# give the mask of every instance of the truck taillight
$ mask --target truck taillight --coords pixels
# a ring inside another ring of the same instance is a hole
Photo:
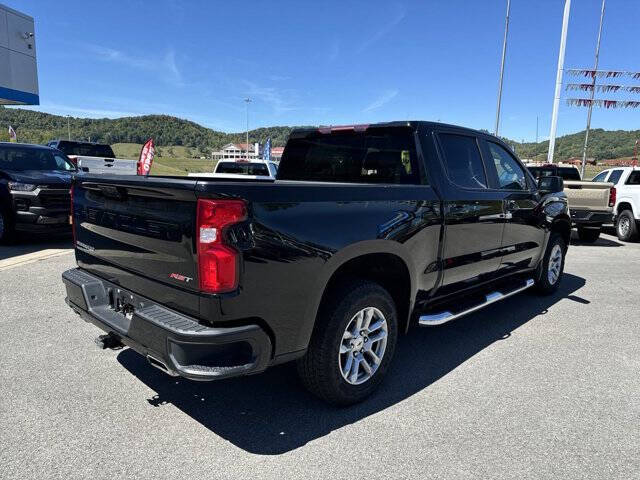
[[[76,223],[74,220],[74,185],[72,185],[69,192],[70,196],[70,208],[69,221],[71,225],[72,229],[73,239],[74,248],[76,244]]]
[[[197,248],[199,271],[199,282],[200,290],[209,293],[222,293],[231,291],[236,289],[238,285],[239,253],[232,247],[226,244],[224,236],[224,228],[247,219],[246,204],[240,200],[219,200],[197,199]]]
[[[609,200],[609,205],[610,207],[614,207],[616,202],[616,198],[617,194],[615,186],[610,189]]]

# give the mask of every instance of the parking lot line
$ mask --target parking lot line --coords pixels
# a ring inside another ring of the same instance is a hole
[[[6,270],[45,259],[67,254],[73,253],[73,249],[45,249],[39,251],[12,257],[0,260],[0,271]]]

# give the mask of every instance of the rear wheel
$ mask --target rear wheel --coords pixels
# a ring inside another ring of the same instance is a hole
[[[322,307],[306,355],[297,362],[298,372],[302,382],[309,391],[327,402],[338,405],[348,405],[362,401],[372,393],[382,381],[394,354],[398,328],[395,304],[387,291],[379,285],[372,282],[355,280],[335,289]]]
[[[591,243],[595,242],[599,238],[601,231],[601,227],[593,228],[578,227],[578,236],[581,241],[587,243]]]
[[[545,253],[537,271],[535,287],[540,294],[547,295],[554,293],[559,287],[562,277],[564,269],[564,261],[567,247],[563,238],[559,233],[552,233],[549,240]]]
[[[638,239],[638,228],[632,212],[633,211],[628,210],[624,210],[618,217],[616,224],[616,231],[618,239],[625,241],[634,241]]]

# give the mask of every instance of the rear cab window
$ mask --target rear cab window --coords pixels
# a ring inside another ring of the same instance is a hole
[[[376,127],[358,131],[354,129],[336,130],[326,133],[320,131],[302,132],[289,138],[279,166],[277,178],[281,180],[358,183],[395,184],[422,184],[419,170],[413,129],[409,127]]]
[[[235,174],[257,176],[269,176],[269,171],[266,164],[253,162],[219,162],[216,168],[215,172],[218,173]]]
[[[59,141],[57,147],[57,149],[61,151],[67,155],[84,156],[115,158],[115,155],[110,145],[67,141]]]
[[[541,166],[543,167],[528,167],[529,172],[538,180],[542,177],[553,176],[560,176],[563,180],[570,181],[581,181],[580,173],[577,168],[573,167]]]

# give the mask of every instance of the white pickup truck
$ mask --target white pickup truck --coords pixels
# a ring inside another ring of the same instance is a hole
[[[137,175],[137,160],[117,159],[110,145],[87,142],[64,140],[53,140],[48,143],[47,146],[61,150],[75,164],[79,171],[87,173],[105,173],[123,175]]]
[[[616,231],[618,238],[623,241],[633,241],[638,240],[640,228],[640,167],[616,167],[601,172],[593,178],[592,182],[608,182],[614,185],[616,193],[615,197],[614,216]]]
[[[615,201],[616,191],[613,184],[607,182],[603,183],[596,183],[588,181],[582,181],[579,171],[575,166],[563,164],[544,164],[540,165],[532,165],[527,167],[536,179],[546,176],[560,176],[564,182],[564,191],[568,200],[572,223],[577,229],[579,239],[583,242],[592,243],[598,239],[603,225],[610,225],[613,221],[613,209]]]

